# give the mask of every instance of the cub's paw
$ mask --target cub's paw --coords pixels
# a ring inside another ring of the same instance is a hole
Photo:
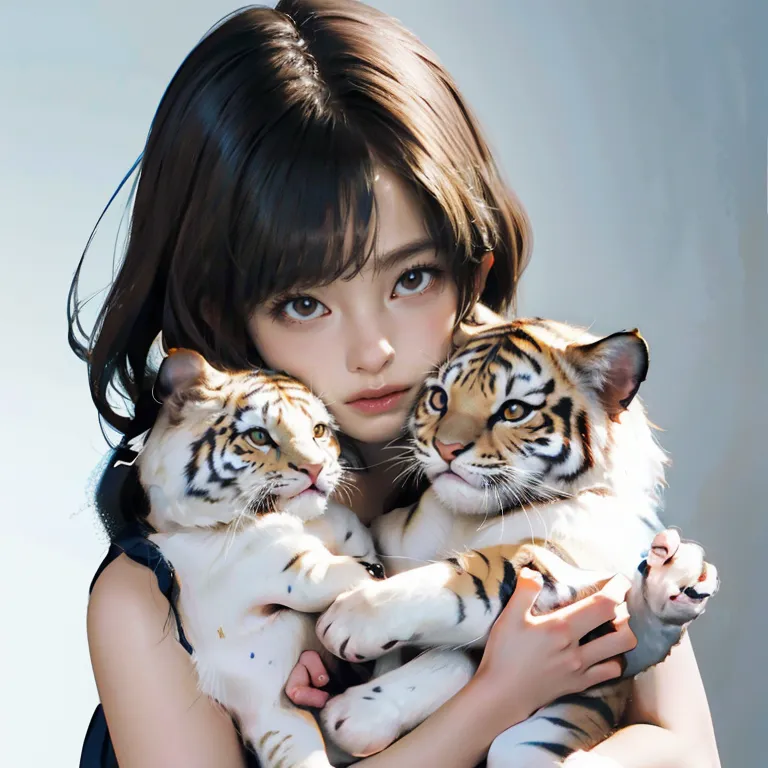
[[[709,599],[718,589],[719,581],[716,567],[704,560],[704,551],[697,543],[681,541],[678,532],[668,528],[655,536],[646,560],[638,567],[644,578],[643,588],[646,600],[653,613],[666,623],[682,625],[691,621],[703,612]]]
[[[390,701],[381,688],[373,683],[352,687],[344,693],[329,700],[321,712],[321,720],[324,732],[336,745],[354,757],[365,757],[380,752],[396,740],[402,731],[401,714],[394,701]]]
[[[411,636],[406,627],[408,610],[396,608],[390,600],[385,588],[386,581],[375,581],[362,584],[355,589],[341,595],[319,618],[316,626],[317,636],[326,648],[340,658],[351,661],[363,661],[378,658],[397,645],[408,640]]]

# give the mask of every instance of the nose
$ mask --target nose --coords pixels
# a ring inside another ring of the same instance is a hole
[[[308,475],[313,485],[315,484],[319,475],[322,470],[323,466],[322,464],[304,464],[300,466],[299,465],[298,470]]]
[[[435,439],[434,444],[439,454],[443,460],[449,463],[465,449],[465,445],[459,442],[447,443],[447,444]]]
[[[373,327],[373,318],[366,318],[363,322],[353,324],[351,331],[353,337],[348,339],[347,356],[347,369],[354,373],[378,374],[390,365],[395,356],[395,351],[387,334],[380,329]]]

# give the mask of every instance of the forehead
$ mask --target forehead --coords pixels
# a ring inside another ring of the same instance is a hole
[[[398,249],[407,244],[426,237],[427,229],[423,207],[414,190],[389,169],[376,167],[373,188],[376,207],[376,239],[374,251],[374,258]]]
[[[269,374],[262,372],[235,375],[222,393],[225,397],[225,404],[231,411],[238,425],[244,428],[251,426],[259,426],[288,429],[302,425],[313,425],[319,421],[329,422],[330,417],[323,403],[304,386],[297,381],[281,374]]]
[[[505,328],[505,332],[485,334],[469,342],[449,359],[441,368],[438,375],[441,384],[448,390],[455,391],[471,392],[477,397],[497,403],[507,399],[523,399],[539,390],[552,376],[552,363],[550,357],[536,339],[526,334]]]

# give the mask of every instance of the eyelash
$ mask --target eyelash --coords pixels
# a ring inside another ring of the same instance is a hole
[[[314,298],[306,294],[300,294],[292,295],[288,294],[276,299],[269,308],[269,312],[272,319],[294,324],[300,324],[307,321],[299,321],[287,316],[284,311],[287,304],[305,298]],[[445,270],[433,262],[431,263],[421,263],[410,266],[401,273],[398,277],[393,288],[392,294],[394,297],[394,292],[397,285],[407,273],[419,271],[427,273],[432,276],[433,282],[419,294],[413,295],[422,295],[432,288],[435,281],[445,274]],[[318,305],[323,303],[318,301]]]
[[[404,270],[395,282],[395,287],[405,275],[411,272],[424,272],[432,276],[433,281],[439,279],[444,274],[445,270],[433,262],[413,265]],[[434,281],[429,286],[418,294],[414,295],[421,295],[429,290],[434,286]]]

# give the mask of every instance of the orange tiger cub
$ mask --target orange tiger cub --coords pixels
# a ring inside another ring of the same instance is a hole
[[[374,753],[423,720],[467,682],[475,667],[465,653],[435,648],[482,646],[496,617],[514,591],[518,570],[525,565],[541,572],[545,582],[535,609],[544,612],[572,602],[597,588],[618,571],[634,580],[627,601],[638,646],[626,656],[625,679],[558,700],[495,739],[488,755],[489,768],[512,766],[601,765],[605,760],[585,752],[612,732],[625,707],[630,677],[663,660],[718,587],[717,572],[698,545],[681,541],[676,531],[664,530],[657,516],[665,460],[636,394],[648,370],[648,348],[636,330],[598,338],[568,325],[538,319],[507,322],[497,318],[494,326],[462,326],[453,355],[425,384],[408,422],[414,461],[432,483],[416,505],[387,514],[372,524],[377,549],[393,576],[385,581],[364,584],[340,597],[318,621],[318,635],[328,649],[346,658],[381,658],[380,667],[390,671],[329,701],[322,715],[327,731],[340,746],[357,756]],[[430,649],[402,667],[392,652],[404,644]]]

